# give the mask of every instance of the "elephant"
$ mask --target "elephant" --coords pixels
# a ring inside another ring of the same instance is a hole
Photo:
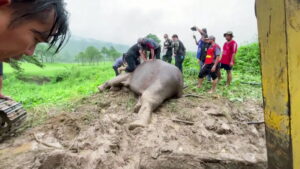
[[[153,60],[149,61],[146,61],[138,66],[132,73],[125,73],[120,75],[113,79],[106,82],[97,88],[102,92],[107,89],[111,89],[123,87],[128,87],[132,91],[139,96],[138,101],[134,109],[135,112],[138,112],[138,119],[129,125],[129,129],[132,130],[138,127],[145,127],[149,124],[151,120],[151,116],[152,112],[160,106],[164,101],[168,99],[177,97],[178,98],[182,96],[183,90],[183,76],[180,70],[175,66],[161,60]]]

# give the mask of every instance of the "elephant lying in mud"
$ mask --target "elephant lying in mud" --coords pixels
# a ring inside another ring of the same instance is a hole
[[[100,92],[106,89],[122,87],[122,86],[129,87],[132,91],[140,96],[140,97],[135,107],[135,111],[138,112],[139,119],[129,125],[130,130],[134,129],[137,127],[144,127],[150,123],[151,117],[151,113],[163,103],[167,99],[174,97],[181,97],[183,89],[183,79],[182,74],[178,68],[170,64],[160,60],[155,60],[153,61],[148,61],[138,66],[136,70],[132,73],[128,73],[122,74],[98,87]]]

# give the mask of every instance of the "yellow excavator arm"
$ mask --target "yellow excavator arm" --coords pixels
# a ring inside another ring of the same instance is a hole
[[[261,54],[262,76],[264,106],[268,155],[268,161],[269,169],[300,169],[300,0],[256,0],[256,13],[258,22],[259,38]]]

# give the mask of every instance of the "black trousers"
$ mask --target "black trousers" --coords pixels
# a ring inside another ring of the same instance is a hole
[[[140,61],[138,57],[139,56],[134,55],[136,54],[130,54],[130,53],[126,55],[125,60],[128,66],[127,65],[126,72],[133,72],[140,63]]]
[[[180,56],[176,55],[175,58],[175,65],[182,73],[183,71],[183,65],[182,67],[185,57],[186,56]]]
[[[155,51],[155,55],[156,59],[162,59],[160,58],[161,52],[161,47],[160,47],[156,49],[155,49],[154,53]]]
[[[116,76],[118,76],[119,75],[118,68],[119,67],[113,66],[113,68],[115,72]]]
[[[163,61],[170,63],[172,63],[172,53],[170,54],[167,53],[167,54],[163,56]]]

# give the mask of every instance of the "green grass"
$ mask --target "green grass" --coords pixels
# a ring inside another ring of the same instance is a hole
[[[33,127],[44,123],[52,113],[53,108],[69,112],[78,102],[77,101],[84,97],[87,97],[97,92],[97,86],[114,77],[114,72],[112,69],[112,63],[107,62],[92,66],[84,66],[76,64],[64,64],[60,63],[50,64],[46,64],[44,68],[40,68],[34,65],[24,63],[21,67],[25,70],[20,74],[16,73],[9,65],[5,64],[4,69],[4,79],[3,90],[4,94],[10,96],[15,100],[22,103],[29,113],[29,117],[26,123],[25,128]],[[217,93],[212,95],[207,93],[211,86],[208,82],[204,82],[204,86],[201,90],[197,88],[197,84],[199,69],[197,62],[193,54],[189,54],[186,59],[184,65],[184,71],[185,85],[190,86],[184,91],[188,93],[201,95],[209,98],[217,96],[227,98],[232,101],[240,101],[242,102],[247,99],[262,100],[260,85],[256,86],[242,83],[245,82],[260,82],[260,76],[248,73],[242,73],[238,70],[233,71],[233,79],[232,86],[228,88],[224,86],[226,77],[223,71],[223,79],[217,87]],[[49,81],[43,84],[37,84],[34,82],[27,80],[31,78],[35,80],[48,79]],[[131,107],[135,100],[129,100],[127,108]]]
[[[226,87],[226,80],[227,76],[225,70],[222,70],[222,75],[223,79],[220,82],[217,87],[217,93],[212,95],[208,94],[207,91],[211,88],[211,84],[205,80],[204,84],[202,89],[198,89],[197,86],[198,76],[200,68],[195,57],[195,53],[188,53],[185,60],[184,65],[184,72],[185,84],[190,87],[185,92],[192,93],[197,93],[201,95],[209,97],[217,95],[222,97],[227,98],[232,101],[239,101],[243,102],[245,100],[250,99],[255,100],[262,101],[262,89],[260,84],[261,82],[261,77],[259,73],[259,68],[256,64],[255,68],[249,67],[250,61],[247,66],[243,67],[239,66],[237,70],[234,66],[233,75],[233,79],[232,83],[230,87]],[[239,63],[245,60],[240,58],[245,55],[239,53],[239,57],[236,59],[240,59]],[[259,85],[251,85],[251,83],[256,83]],[[252,71],[247,72],[247,69]],[[257,71],[254,70],[258,69]]]
[[[29,108],[33,108],[40,105],[47,104],[55,104],[66,103],[70,100],[90,95],[97,91],[97,86],[102,83],[114,76],[113,70],[111,68],[111,63],[102,63],[97,66],[83,66],[76,64],[46,64],[44,68],[40,68],[30,64],[23,64],[22,67],[24,71],[21,75],[17,75],[12,69],[9,65],[5,65],[4,70],[4,88],[3,92],[7,95],[20,102],[24,104],[24,107]],[[50,81],[50,82],[40,85],[33,82],[20,81],[18,77],[36,77],[34,78],[47,77]]]

